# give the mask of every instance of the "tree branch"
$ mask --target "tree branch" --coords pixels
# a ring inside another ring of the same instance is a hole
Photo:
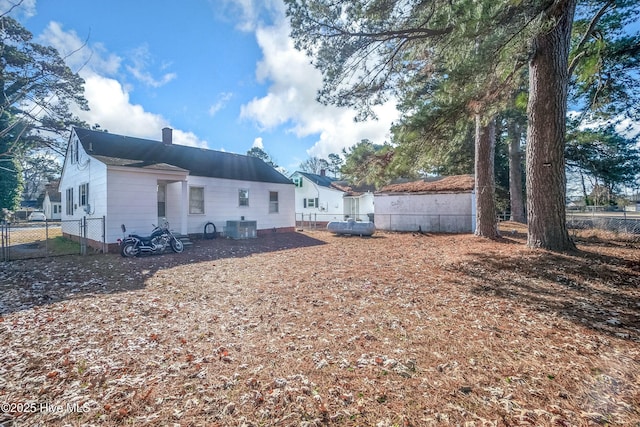
[[[609,0],[600,8],[596,14],[591,20],[588,27],[577,46],[576,45],[575,51],[578,52],[571,62],[568,68],[569,75],[573,74],[573,72],[577,66],[578,62],[583,56],[582,52],[579,51],[584,47],[589,37],[593,34],[593,32],[596,26],[602,17],[607,11],[609,8],[615,4],[615,0]]]

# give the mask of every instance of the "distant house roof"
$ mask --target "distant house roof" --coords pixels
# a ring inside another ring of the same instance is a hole
[[[342,191],[345,192],[345,196],[360,196],[368,192],[374,192],[376,188],[372,185],[352,185],[345,181],[336,181],[332,183],[332,187],[333,187]]]
[[[49,195],[49,200],[54,203],[61,202],[61,193],[59,190],[59,180],[54,180],[45,185],[45,188],[44,193]]]
[[[422,180],[397,184],[388,185],[382,188],[378,193],[438,193],[465,192],[472,191],[475,186],[475,179],[473,175],[458,175],[454,176],[443,177],[435,180]]]
[[[329,188],[333,188],[332,183],[336,182],[337,179],[329,177],[325,175],[320,175],[304,172],[296,171],[295,173],[303,176],[311,181],[317,185]]]
[[[344,196],[359,196],[367,192],[372,192],[376,189],[372,186],[366,185],[360,185],[356,186],[350,184],[346,181],[333,178],[323,175],[314,174],[306,172],[297,171],[293,174],[302,175],[317,185],[339,191],[344,192]]]
[[[218,178],[237,180],[291,184],[290,180],[272,167],[255,157],[174,144],[166,144],[160,141],[151,140],[74,127],[73,129],[84,149],[89,155],[109,165],[145,168],[161,167],[188,170],[191,175]]]

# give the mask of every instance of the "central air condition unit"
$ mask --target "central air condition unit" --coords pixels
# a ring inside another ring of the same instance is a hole
[[[257,238],[257,221],[246,221],[226,220],[225,235],[228,237],[234,239],[242,239]]]

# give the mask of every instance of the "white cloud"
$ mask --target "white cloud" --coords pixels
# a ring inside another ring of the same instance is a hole
[[[261,137],[256,137],[252,145],[252,148],[256,147],[262,149],[264,149],[263,140]]]
[[[65,32],[60,24],[52,21],[40,37],[41,43],[53,46],[66,58],[67,64],[85,80],[85,97],[89,103],[90,111],[73,111],[78,117],[91,125],[99,124],[101,128],[113,133],[157,140],[161,140],[161,128],[172,126],[162,115],[147,112],[141,105],[130,103],[129,93],[131,88],[124,86],[113,77],[119,72],[122,60],[119,56],[107,52],[102,44],[86,44],[74,31]],[[208,144],[192,133],[174,129],[173,140],[176,144],[206,148]],[[165,75],[164,80],[171,79]]]
[[[131,60],[134,65],[126,65],[126,69],[138,80],[147,85],[155,88],[163,86],[178,77],[176,73],[166,73],[159,78],[155,78],[147,69],[152,62],[152,56],[147,45],[142,45],[132,51]],[[162,64],[161,69],[167,68],[167,64]]]
[[[283,19],[284,15],[284,2],[281,0],[210,0],[213,9],[220,15],[237,22],[236,26],[240,31],[249,32],[255,31],[260,25],[267,25],[273,21]]]
[[[83,74],[99,72],[104,75],[114,75],[120,67],[122,59],[116,55],[108,53],[102,44],[96,43],[89,45],[86,40],[89,36],[82,40],[75,31],[64,31],[61,24],[51,21],[45,29],[38,39],[42,44],[54,46],[65,60],[68,66],[75,72]]]
[[[399,116],[393,100],[374,109],[380,119],[354,123],[355,111],[351,109],[332,106],[325,106],[316,101],[317,90],[322,86],[322,74],[310,64],[310,59],[303,53],[295,49],[289,35],[289,25],[284,23],[278,27],[259,28],[256,32],[257,41],[263,52],[263,59],[257,64],[256,77],[261,83],[267,81],[271,83],[268,94],[260,98],[255,98],[241,107],[241,118],[255,121],[261,128],[270,129],[283,125],[289,126],[288,130],[300,138],[318,134],[319,138],[308,151],[309,156],[327,157],[331,153],[338,153],[344,148],[349,147],[366,138],[378,143],[388,142],[390,125]]]
[[[215,116],[215,114],[224,108],[228,102],[228,101],[232,99],[233,95],[233,94],[229,92],[225,92],[218,95],[218,99],[215,104],[212,105],[209,109],[209,115],[211,116]]]

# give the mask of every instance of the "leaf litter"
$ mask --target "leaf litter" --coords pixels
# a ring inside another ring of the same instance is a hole
[[[405,426],[440,425],[637,425],[640,421],[640,260],[638,248],[624,242],[576,238],[580,252],[561,254],[526,249],[523,229],[508,223],[504,240],[490,241],[467,235],[436,235],[412,233],[377,233],[371,238],[334,236],[322,231],[274,234],[247,241],[217,240],[198,241],[184,253],[128,259],[113,255],[4,262],[0,274],[0,425],[62,425],[298,426],[341,425]]]

